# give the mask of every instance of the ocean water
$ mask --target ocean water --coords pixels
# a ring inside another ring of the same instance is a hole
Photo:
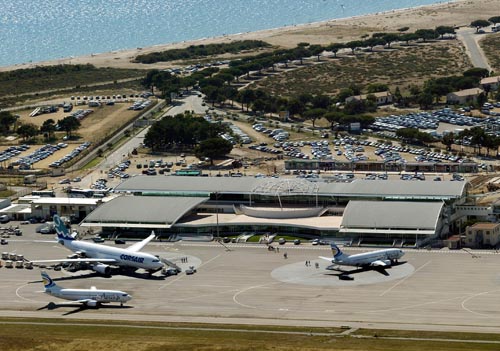
[[[444,2],[432,0],[15,0],[0,0],[0,66],[54,59],[55,60],[70,57],[130,48],[142,47],[203,38],[314,22]]]

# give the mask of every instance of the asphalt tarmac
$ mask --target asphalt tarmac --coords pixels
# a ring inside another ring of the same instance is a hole
[[[497,302],[500,291],[500,254],[493,251],[468,252],[464,251],[405,249],[404,263],[387,270],[389,277],[372,270],[351,275],[354,280],[339,280],[337,271],[327,270],[328,263],[317,256],[331,256],[329,246],[313,246],[309,244],[279,246],[280,252],[268,251],[265,246],[256,244],[228,244],[227,249],[220,244],[188,242],[168,243],[153,242],[144,251],[160,255],[180,265],[183,269],[193,265],[197,270],[196,274],[164,277],[157,273],[151,278],[140,272],[134,276],[118,275],[108,278],[89,271],[70,272],[46,270],[60,285],[69,288],[83,288],[118,289],[129,293],[134,297],[123,309],[118,305],[97,309],[81,309],[76,306],[61,306],[51,310],[46,308],[49,302],[64,302],[43,293],[39,268],[0,268],[0,312],[1,316],[62,317],[100,319],[203,322],[244,324],[365,327],[374,328],[499,332],[500,328],[500,306]],[[2,251],[22,254],[29,259],[52,259],[66,257],[70,252],[53,241],[53,235],[34,234],[33,226],[26,226],[22,237],[10,237],[9,244],[1,247]],[[366,248],[345,248],[346,254],[370,250]]]

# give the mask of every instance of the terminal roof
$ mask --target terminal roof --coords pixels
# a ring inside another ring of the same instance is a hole
[[[119,227],[162,228],[169,228],[188,212],[207,200],[207,197],[166,197],[148,196],[120,196],[104,204],[99,207],[86,217],[81,225],[86,226]]]

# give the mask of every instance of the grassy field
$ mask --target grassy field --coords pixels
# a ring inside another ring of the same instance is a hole
[[[490,34],[486,36],[479,42],[482,49],[484,53],[487,58],[493,72],[495,72],[495,76],[500,74],[500,57],[498,54],[498,49],[500,46],[500,33],[495,34]]]
[[[407,350],[411,351],[424,350],[498,350],[499,345],[495,343],[473,343],[465,340],[498,341],[498,336],[493,334],[402,332],[364,330],[352,335],[340,336],[341,329],[261,326],[183,324],[140,323],[105,321],[51,320],[1,319],[0,338],[3,350],[49,350],[53,351],[86,350],[102,350],[106,349],[126,351],[183,350],[201,350],[205,351],[218,350],[341,350]],[[412,340],[404,338],[417,338]],[[459,340],[462,336],[464,341]]]
[[[289,71],[279,75],[273,75],[261,81],[257,82],[255,86],[262,88],[268,92],[282,96],[295,96],[304,93],[335,95],[340,89],[355,85],[361,87],[374,83],[380,83],[387,84],[392,92],[397,86],[404,94],[410,85],[422,86],[424,81],[432,77],[447,76],[461,73],[472,67],[459,41],[440,41],[430,44],[423,44],[412,46],[400,46],[389,52],[360,53],[355,56],[341,56],[337,59],[330,59],[322,64],[310,64],[309,67]]]
[[[64,66],[51,66],[3,72],[0,72],[0,98],[11,95],[17,95],[71,87],[85,86],[105,82],[111,82],[123,79],[141,77],[145,75],[143,70],[118,69],[112,68],[96,68],[90,65],[77,65],[73,66],[69,65]]]

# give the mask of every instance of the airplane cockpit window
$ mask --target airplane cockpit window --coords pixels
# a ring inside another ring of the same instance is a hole
[[[152,260],[153,264],[154,263],[160,262],[160,260]]]

